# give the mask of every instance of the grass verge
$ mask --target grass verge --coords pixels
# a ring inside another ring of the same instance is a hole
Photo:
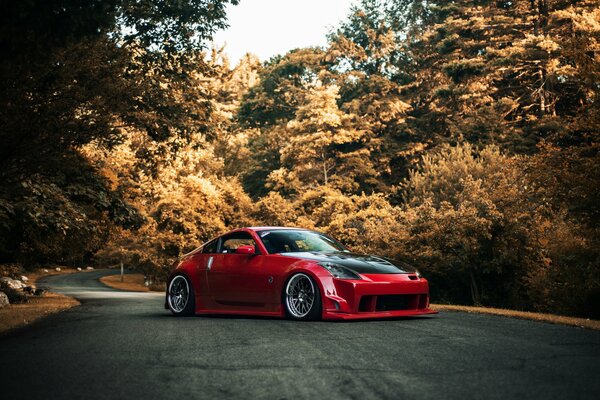
[[[530,312],[493,308],[468,306],[436,304],[431,304],[431,308],[440,311],[456,311],[472,313],[478,313],[502,316],[558,324],[559,324],[597,330],[600,330],[600,321],[581,318],[562,316],[550,314]]]
[[[123,281],[121,281],[121,275],[112,275],[101,277],[100,280],[103,284],[116,289],[129,291],[146,292],[151,289],[144,285],[144,276],[141,274],[124,274],[123,277]]]

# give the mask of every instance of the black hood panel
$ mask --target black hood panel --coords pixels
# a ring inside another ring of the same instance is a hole
[[[311,260],[319,262],[329,262],[341,265],[359,274],[394,274],[411,273],[416,272],[414,268],[407,264],[402,262],[389,260],[381,257],[344,252],[298,252],[280,253],[281,255],[291,257],[302,259]]]

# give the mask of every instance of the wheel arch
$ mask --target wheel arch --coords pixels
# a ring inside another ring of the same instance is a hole
[[[321,267],[312,262],[301,261],[292,265],[285,275],[280,288],[280,297],[279,295],[282,316],[285,316],[285,290],[288,283],[293,276],[299,273],[302,273],[310,277],[316,285],[320,295],[322,315],[324,311],[325,288],[322,279],[327,272]]]

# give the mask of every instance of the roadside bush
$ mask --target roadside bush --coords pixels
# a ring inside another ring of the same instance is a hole
[[[525,277],[529,268],[541,260],[541,249],[538,242],[536,225],[539,218],[535,209],[527,200],[527,186],[520,172],[520,159],[503,155],[495,146],[489,146],[479,151],[469,144],[460,144],[455,147],[445,146],[435,153],[424,157],[418,168],[410,173],[410,177],[403,185],[405,206],[400,215],[399,225],[407,230],[400,250],[411,257],[420,266],[430,279],[435,296],[445,301],[500,306],[527,306],[527,290]]]
[[[0,284],[0,291],[4,292],[7,296],[9,300],[10,304],[20,304],[28,302],[28,298],[26,294],[24,292],[7,287],[6,285]]]
[[[533,307],[539,311],[600,319],[600,242],[596,239],[599,234],[564,218],[564,216],[558,216],[548,227],[542,240],[546,253],[545,261],[538,264],[529,270],[526,278]]]

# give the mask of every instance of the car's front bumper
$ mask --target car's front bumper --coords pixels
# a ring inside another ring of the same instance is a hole
[[[433,314],[438,313],[429,308],[429,289],[427,280],[418,277],[414,274],[374,274],[370,275],[363,275],[363,280],[347,280],[333,279],[322,281],[324,294],[322,319],[333,320],[345,320],[401,317]]]

